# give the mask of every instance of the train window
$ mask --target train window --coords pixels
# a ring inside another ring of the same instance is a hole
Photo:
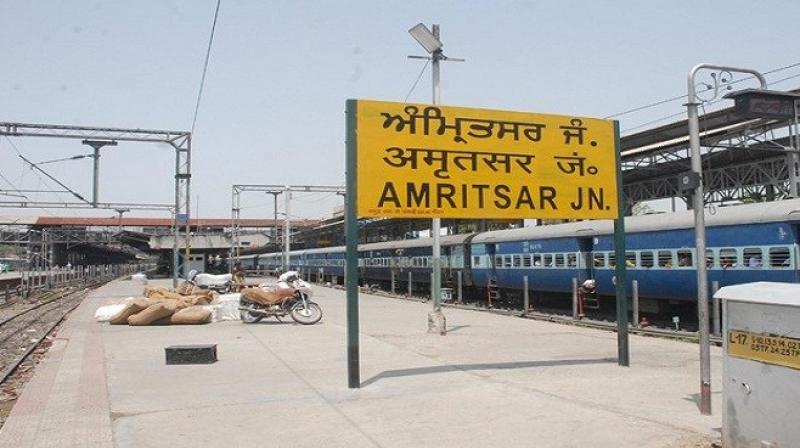
[[[673,265],[673,260],[672,251],[663,250],[658,252],[658,266],[665,268],[671,268]]]
[[[473,266],[476,267],[480,267],[481,265],[481,257],[479,256],[473,256]]]
[[[637,267],[636,258],[636,253],[634,252],[626,252],[625,257],[625,263],[626,267],[633,268]]]
[[[552,267],[553,263],[553,255],[551,254],[544,254],[543,257],[543,266],[546,267]]]
[[[778,268],[789,268],[791,261],[790,252],[788,247],[775,247],[769,249],[769,262],[771,267]]]
[[[504,258],[504,262],[503,266],[506,268],[508,268],[512,267],[512,263],[511,256],[509,255],[505,255]]]
[[[534,267],[541,267],[542,265],[542,258],[541,254],[534,254],[532,257]]]
[[[499,268],[503,266],[502,261],[502,256],[495,256],[495,267]]]
[[[763,265],[762,249],[750,247],[751,248],[743,248],[743,258],[745,265],[749,268],[760,269]]]
[[[609,268],[614,268],[616,265],[616,254],[613,252],[609,252],[607,255],[608,260],[608,264]]]
[[[577,267],[577,255],[574,253],[570,253],[568,254],[567,255],[567,266],[573,268]]]
[[[605,267],[605,254],[603,253],[594,253],[593,256],[593,264],[595,268],[600,268]]]
[[[555,261],[554,266],[557,267],[564,267],[564,264],[565,258],[563,254],[556,254],[555,257]]]
[[[654,265],[654,261],[653,252],[649,251],[644,251],[640,252],[640,259],[641,267],[646,268],[652,268]]]
[[[711,249],[707,249],[706,252],[706,267],[708,268],[712,268],[717,266],[715,263],[715,255],[713,250]]]
[[[513,267],[517,268],[521,267],[522,264],[521,257],[520,255],[514,255],[513,258]]]
[[[692,252],[689,250],[677,250],[678,266],[681,267],[693,267],[694,265]]]
[[[719,252],[719,264],[721,268],[725,269],[740,266],[739,259],[739,255],[737,250],[733,248],[722,248]]]
[[[530,254],[526,254],[522,256],[523,267],[524,267],[528,268],[532,266],[532,257]]]

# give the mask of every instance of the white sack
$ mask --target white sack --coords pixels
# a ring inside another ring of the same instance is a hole
[[[132,281],[143,284],[147,284],[148,280],[146,275],[142,273],[137,273],[133,275],[132,274],[131,279]]]
[[[217,299],[218,303],[211,305],[212,315],[212,322],[238,320],[240,320],[240,314],[239,310],[240,302],[240,293],[232,293],[228,294],[219,295]]]
[[[115,304],[103,306],[99,307],[96,311],[94,317],[97,322],[107,322],[114,316],[124,309],[128,305],[125,303],[120,304]]]

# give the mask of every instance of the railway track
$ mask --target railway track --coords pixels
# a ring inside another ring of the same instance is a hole
[[[0,320],[0,384],[4,383],[20,365],[67,315],[79,305],[86,294],[86,290],[70,288],[51,294],[49,298],[26,307]]]

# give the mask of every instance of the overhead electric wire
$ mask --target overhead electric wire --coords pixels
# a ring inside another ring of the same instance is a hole
[[[417,78],[410,89],[403,102],[407,102],[409,98],[417,86],[427,67],[430,62],[430,60],[426,60],[426,62],[422,68]]]
[[[20,191],[12,182],[1,173],[0,174],[0,179],[4,180],[12,189],[13,190],[6,190],[9,191]],[[19,197],[22,197],[26,199],[26,200],[30,200],[28,197],[23,194],[24,195],[19,195]]]
[[[800,78],[800,74],[796,74],[794,75],[780,79],[781,80],[773,81],[771,83],[772,85],[781,83],[791,79]]]
[[[75,160],[79,160],[84,158],[95,157],[91,154],[84,154],[80,155],[77,155],[69,157],[61,158],[50,160],[35,163],[37,164],[35,165],[40,165],[53,163],[65,161]]]
[[[7,136],[4,136],[18,157],[24,158],[21,152],[11,138]],[[24,178],[24,175],[27,171],[23,165],[19,182],[21,185]],[[34,174],[40,179],[40,183],[44,183],[46,186],[51,187],[45,182],[43,182],[43,178],[38,172],[34,171]]]
[[[201,79],[191,128],[191,133],[195,133],[194,132],[199,111],[200,104],[205,82],[214,36],[221,3],[221,0],[217,0],[215,11],[210,34]]]
[[[622,132],[627,132],[646,127],[650,125],[686,114],[686,110],[679,112],[664,116],[623,130]],[[800,74],[795,74],[777,80],[768,82],[769,85],[775,85],[793,79],[800,78]],[[770,74],[793,67],[800,66],[800,63],[794,64],[765,72],[764,74]],[[726,98],[718,98],[704,103],[706,105],[714,105],[726,100]],[[747,80],[754,79],[751,75],[750,77],[744,78],[730,82],[729,85],[739,83]],[[637,109],[642,110],[648,106],[644,106]],[[684,99],[687,95],[683,95]]]
[[[35,169],[43,174],[63,188],[71,193],[75,197],[80,200],[88,204],[91,204],[91,202],[87,200],[54,177],[20,154],[19,155],[20,158],[30,165],[31,168]]]
[[[39,188],[43,185],[50,188],[51,192],[56,193],[63,193],[63,191],[58,190],[54,190],[46,181],[44,177],[36,171],[34,171],[39,181]],[[18,147],[14,143],[12,139],[7,136],[4,136],[12,148],[20,158],[27,161],[22,154]],[[46,213],[52,216],[56,216],[47,209],[42,207],[35,207],[40,208]],[[23,166],[22,173],[20,177],[20,184],[22,180],[26,171]],[[59,182],[55,181],[70,192],[74,194],[71,190]],[[62,203],[67,204],[67,201],[61,200]],[[27,200],[32,201],[30,198],[26,198]]]
[[[606,119],[614,118],[657,106],[681,99],[686,98],[688,94],[684,94],[675,96],[661,100],[648,104],[617,113],[604,117]],[[791,64],[766,71],[761,74],[768,75],[792,68],[800,66],[800,62],[796,62]],[[754,78],[754,76],[749,76],[727,83],[730,85],[739,83]],[[777,81],[772,83],[774,84],[781,81]]]

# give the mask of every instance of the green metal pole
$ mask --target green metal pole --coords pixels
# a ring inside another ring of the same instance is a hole
[[[616,286],[616,303],[618,346],[618,365],[623,366],[630,366],[629,347],[627,301],[626,285],[625,232],[624,221],[625,211],[622,172],[620,157],[620,139],[619,122],[615,120],[614,123],[616,168],[617,188],[618,216],[614,223],[614,243],[616,264],[615,268]]]
[[[357,208],[357,146],[356,142],[357,132],[357,122],[356,118],[357,106],[357,101],[351,99],[346,101],[346,173],[345,220],[346,254],[345,276],[347,305],[347,356],[348,388],[360,388],[358,297],[358,233]]]

